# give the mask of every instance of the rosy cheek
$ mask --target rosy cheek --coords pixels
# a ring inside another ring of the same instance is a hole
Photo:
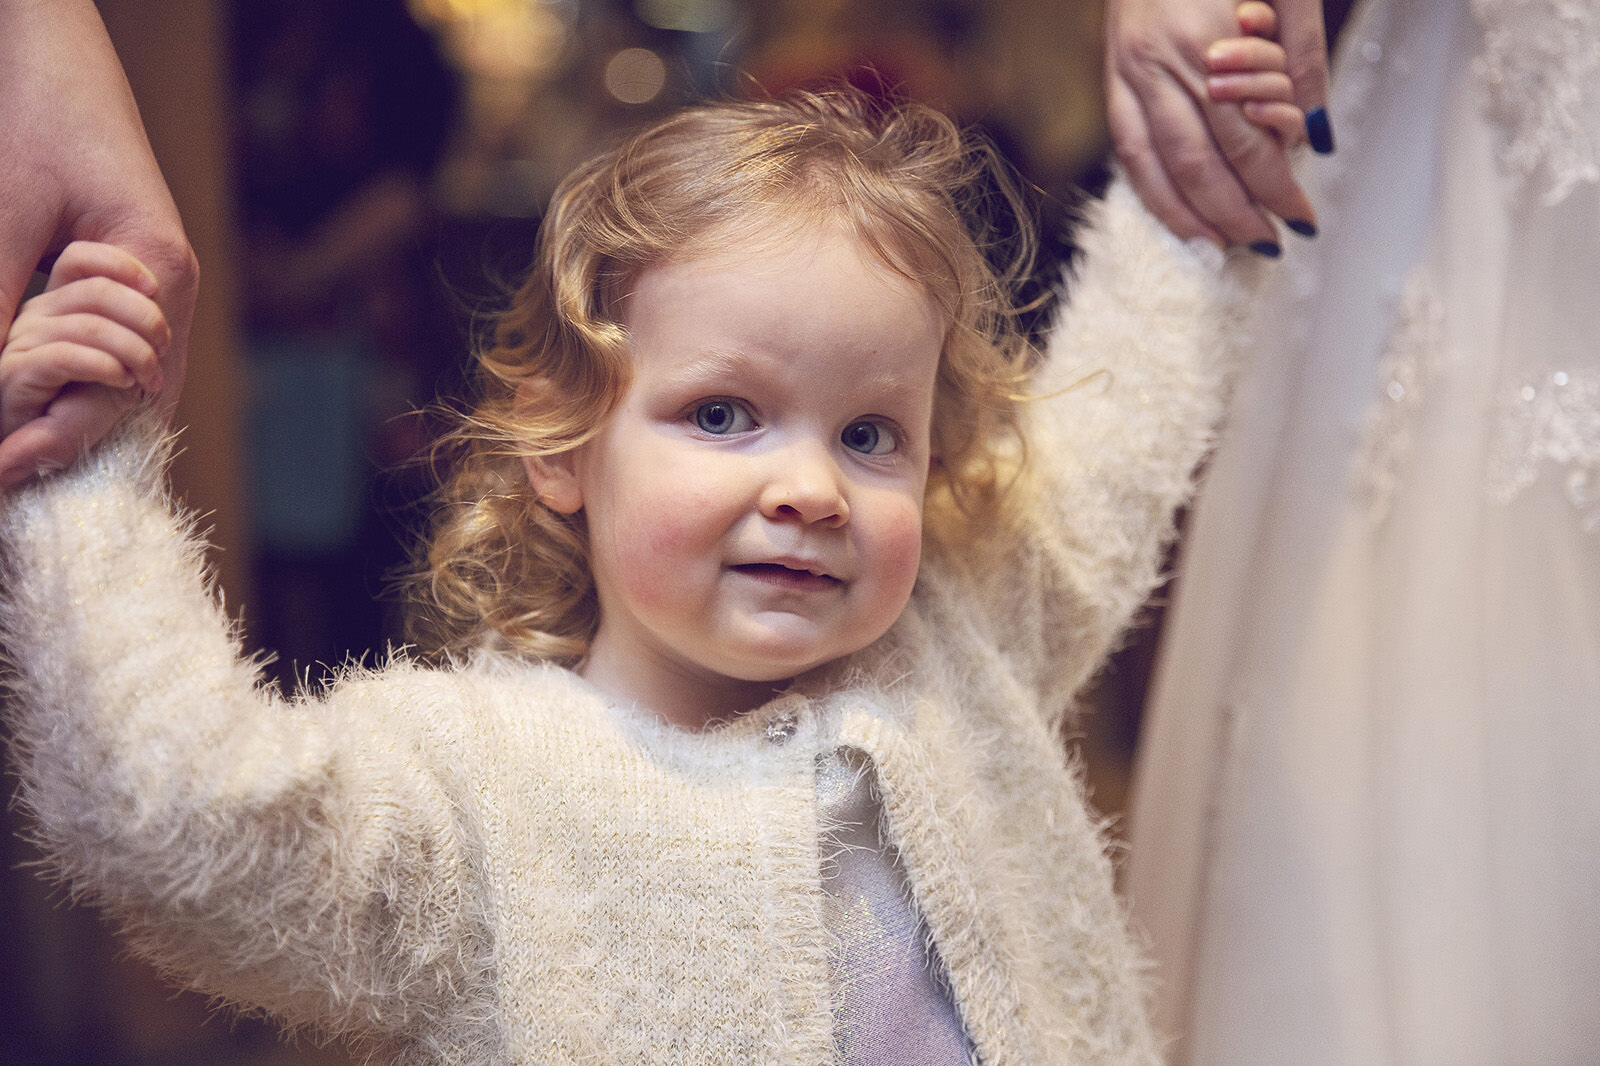
[[[904,561],[907,585],[914,583],[919,569],[922,544],[921,511],[917,510],[905,525],[903,541],[899,549],[899,557]]]
[[[668,499],[647,497],[633,501],[627,520],[616,529],[617,538],[612,545],[616,586],[640,607],[666,607],[680,604],[709,555],[701,530],[692,520],[692,514]]]
[[[919,501],[903,499],[896,501],[892,508],[886,508],[879,535],[879,551],[884,574],[894,574],[896,586],[908,596],[917,576],[922,542],[922,509]]]
[[[661,486],[654,491],[647,487],[637,494],[632,504],[636,517],[637,531],[645,549],[659,561],[679,558],[704,550],[710,541],[714,541],[712,516],[718,513],[715,502],[693,491],[681,481],[657,480],[654,486]]]

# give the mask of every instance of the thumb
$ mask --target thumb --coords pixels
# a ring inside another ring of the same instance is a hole
[[[1295,102],[1306,114],[1307,136],[1313,148],[1320,154],[1332,153],[1334,146],[1331,123],[1326,110],[1329,90],[1329,59],[1322,0],[1276,0],[1280,41],[1286,53],[1286,68],[1294,87]]]

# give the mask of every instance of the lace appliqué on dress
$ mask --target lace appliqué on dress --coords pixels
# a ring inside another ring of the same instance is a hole
[[[1507,503],[1538,479],[1541,463],[1549,462],[1567,467],[1563,492],[1578,514],[1580,525],[1588,533],[1600,532],[1600,372],[1553,371],[1537,379],[1527,381],[1503,398],[1489,456],[1489,487],[1494,498]]]
[[[1430,281],[1420,272],[1410,278],[1402,291],[1391,332],[1378,363],[1379,395],[1369,408],[1354,471],[1356,489],[1364,499],[1370,521],[1376,527],[1386,518],[1403,468],[1413,451],[1413,423],[1430,381],[1449,361],[1445,347],[1442,306]]]
[[[1473,0],[1473,13],[1483,33],[1483,47],[1473,66],[1482,88],[1484,116],[1497,129],[1502,169],[1515,181],[1520,196],[1536,195],[1548,206],[1559,202],[1579,183],[1600,180],[1600,164],[1594,139],[1585,127],[1583,112],[1600,90],[1600,5],[1593,0]]]

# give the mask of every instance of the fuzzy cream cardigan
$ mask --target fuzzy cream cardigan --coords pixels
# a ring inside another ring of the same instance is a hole
[[[827,931],[823,924],[815,782],[818,755],[844,745],[867,754],[876,771],[891,836],[948,973],[960,1014],[985,1064],[1154,1064],[1160,1055],[1146,1021],[1140,960],[1112,890],[1111,864],[1060,743],[1060,719],[1156,581],[1160,553],[1218,415],[1230,348],[1218,261],[1176,245],[1119,189],[1083,234],[1087,256],[1029,410],[1036,502],[1024,533],[927,562],[903,619],[872,649],[798,682],[792,692],[727,726],[691,735],[607,701],[570,671],[489,653],[448,671],[397,660],[377,671],[352,671],[321,699],[286,699],[260,684],[202,571],[198,537],[163,497],[162,450],[148,429],[125,431],[76,467],[8,500],[0,527],[7,575],[0,624],[13,670],[11,716],[26,803],[56,869],[121,922],[134,946],[187,984],[303,1027],[355,1037],[392,1063],[643,1063],[822,1064],[833,1061]]]

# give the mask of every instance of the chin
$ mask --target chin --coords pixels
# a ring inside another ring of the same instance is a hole
[[[738,655],[726,657],[719,672],[736,680],[757,683],[772,683],[785,682],[812,671],[826,667],[850,656],[871,644],[871,639],[860,643],[849,643],[824,649],[814,649],[812,654],[798,653],[794,641],[778,641],[764,647],[760,646],[743,648]]]
[[[764,658],[741,658],[737,661],[718,664],[707,664],[717,672],[735,681],[751,683],[779,685],[844,657],[840,655],[817,659]]]

